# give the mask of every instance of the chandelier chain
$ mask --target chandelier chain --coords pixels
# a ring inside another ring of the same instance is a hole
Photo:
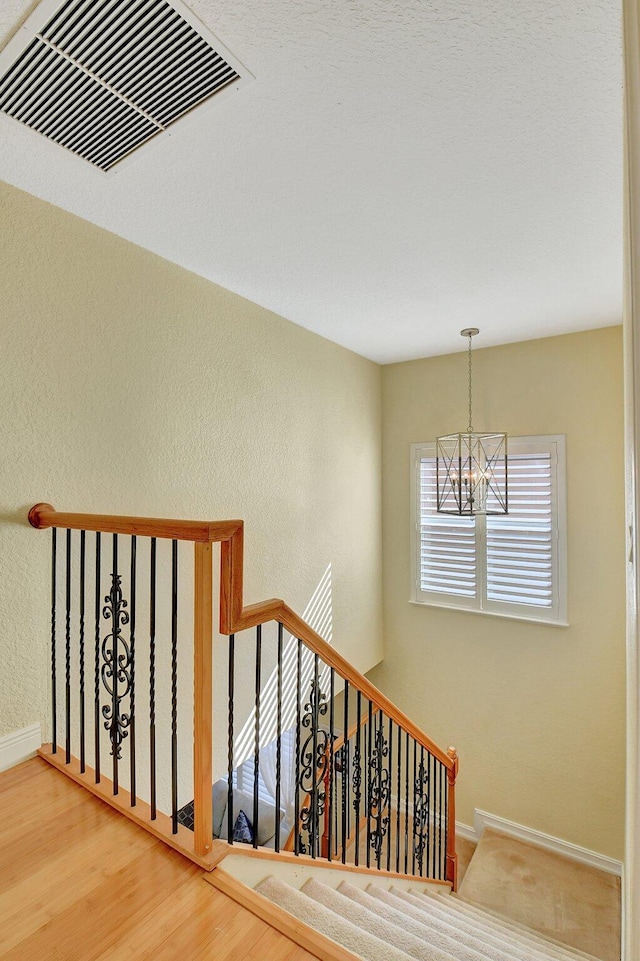
[[[468,401],[469,413],[468,432],[470,435],[473,431],[472,420],[472,360],[471,356],[472,346],[472,336],[470,333],[468,336]]]

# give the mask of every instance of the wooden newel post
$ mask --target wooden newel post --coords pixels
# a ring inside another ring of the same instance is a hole
[[[447,756],[452,760],[452,766],[447,770],[448,788],[447,827],[446,858],[446,879],[451,883],[453,891],[457,891],[457,861],[455,831],[456,818],[455,801],[455,787],[458,770],[458,757],[455,747],[450,747],[447,752]]]
[[[212,543],[194,543],[194,550],[194,776],[194,848],[197,855],[205,855],[211,851],[213,838],[212,827],[212,660],[213,634],[212,581]]]

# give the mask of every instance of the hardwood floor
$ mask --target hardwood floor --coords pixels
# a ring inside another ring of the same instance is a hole
[[[0,960],[5,961],[112,961],[265,961],[311,961],[314,957],[203,880],[203,871],[120,815],[36,757],[0,775]]]

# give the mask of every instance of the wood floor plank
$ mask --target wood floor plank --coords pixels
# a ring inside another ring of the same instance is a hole
[[[125,818],[38,758],[0,774],[0,803],[3,813],[0,849],[0,961],[245,961],[312,961],[312,956],[226,895],[204,882],[205,872]]]

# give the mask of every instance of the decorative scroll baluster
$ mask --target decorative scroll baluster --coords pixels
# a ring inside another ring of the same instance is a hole
[[[54,526],[52,530],[52,543],[51,566],[52,571],[51,584],[51,666],[52,691],[52,753],[57,754],[57,662],[56,639],[56,610],[57,588],[57,530]]]
[[[66,560],[65,621],[65,753],[65,760],[68,765],[71,760],[71,529],[67,529],[66,536]]]
[[[95,621],[94,644],[94,727],[95,783],[99,784],[101,779],[100,728],[100,667],[101,647],[100,643],[101,609],[101,533],[96,531],[95,546]]]
[[[325,798],[324,781],[327,768],[327,752],[328,736],[326,731],[320,729],[320,718],[326,715],[328,708],[326,695],[322,691],[320,686],[318,656],[314,655],[314,674],[310,686],[309,698],[305,704],[301,725],[309,731],[299,753],[300,774],[299,779],[300,788],[308,797],[300,813],[300,830],[299,853],[308,853],[314,858],[318,857],[321,835],[320,819],[324,813]],[[306,835],[306,844],[302,837],[303,831]]]
[[[150,677],[150,697],[149,716],[150,738],[150,785],[151,819],[155,820],[157,816],[157,790],[156,767],[156,697],[155,680],[156,642],[156,589],[157,567],[157,544],[155,537],[151,539],[150,550],[150,621],[149,626],[150,642],[149,655]]]
[[[131,658],[130,644],[122,633],[122,628],[129,623],[129,614],[126,609],[128,605],[122,594],[121,578],[118,572],[118,551],[117,534],[113,534],[112,568],[112,582],[110,594],[106,596],[103,617],[112,622],[112,632],[106,636],[102,643],[102,661],[101,676],[103,684],[112,701],[102,707],[105,728],[110,735],[113,775],[113,795],[119,794],[118,771],[118,763],[121,757],[121,744],[128,735],[130,714],[121,711],[121,703],[130,692],[131,680],[130,674]]]
[[[85,719],[85,577],[86,555],[86,533],[83,529],[80,536],[80,562],[79,585],[79,654],[80,718],[80,773],[84,774],[86,770]]]
[[[368,850],[373,852],[376,862],[376,867],[380,870],[383,844],[389,826],[390,772],[384,761],[389,756],[389,744],[384,735],[384,719],[381,710],[373,720],[370,703],[369,739],[370,749],[369,753],[368,800],[368,823],[367,827],[368,841]],[[370,860],[368,855],[367,866]]]

